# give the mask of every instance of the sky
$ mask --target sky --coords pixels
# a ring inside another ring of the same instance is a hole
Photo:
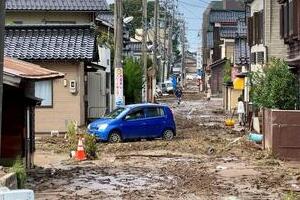
[[[201,29],[202,19],[203,12],[204,12],[210,1],[211,0],[176,0],[174,1],[178,1],[178,8],[179,12],[183,13],[186,23],[187,27],[186,28],[186,32],[188,40],[189,46],[189,50],[193,52],[196,52],[197,48],[199,47],[200,39],[198,36],[199,30]],[[109,4],[114,2],[114,0],[106,0]]]

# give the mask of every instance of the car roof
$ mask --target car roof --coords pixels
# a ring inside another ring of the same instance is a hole
[[[129,108],[133,109],[131,108],[144,107],[167,107],[167,105],[160,104],[148,103],[142,103],[138,104],[130,104],[125,106],[125,107]]]

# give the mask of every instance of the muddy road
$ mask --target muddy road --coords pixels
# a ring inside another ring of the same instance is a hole
[[[173,141],[168,142],[160,140],[131,142],[116,144],[98,144],[98,159],[93,161],[76,162],[68,159],[66,148],[66,143],[63,138],[53,138],[43,137],[37,139],[37,150],[35,162],[38,166],[29,173],[27,187],[35,191],[36,199],[126,199],[225,199],[229,200],[238,199],[285,199],[291,197],[296,199],[297,191],[300,190],[298,166],[280,161],[268,152],[261,150],[259,146],[249,142],[243,132],[236,132],[223,126],[226,115],[222,111],[222,100],[217,98],[207,102],[203,95],[191,92],[185,94],[182,104],[177,106],[174,97],[166,97],[160,101],[169,104],[175,114],[178,129],[177,136]]]

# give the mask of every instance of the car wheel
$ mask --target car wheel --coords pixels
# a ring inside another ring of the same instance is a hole
[[[173,139],[174,137],[174,132],[172,130],[168,129],[164,131],[163,134],[163,139],[169,141]]]
[[[122,140],[122,138],[119,132],[113,131],[109,136],[108,141],[111,143],[120,143]]]

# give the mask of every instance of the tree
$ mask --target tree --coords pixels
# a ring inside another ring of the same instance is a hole
[[[286,62],[280,59],[273,58],[269,64],[262,71],[251,73],[251,81],[253,85],[252,89],[252,93],[253,103],[258,106],[268,108],[288,110],[289,109],[294,109],[296,105],[297,107],[299,94],[298,86],[295,75],[290,71],[288,66]]]
[[[231,81],[231,64],[229,60],[227,60],[224,66],[224,83],[227,83]]]
[[[129,29],[130,35],[134,35],[135,33],[135,29],[141,28],[142,26],[142,0],[124,0],[123,3],[123,11],[125,16],[132,16],[133,18],[133,19],[130,23]],[[148,14],[147,15],[148,23],[150,23],[150,19],[153,18],[154,14],[154,1],[150,2],[148,2],[147,7]],[[111,10],[113,10],[114,4],[111,4],[110,6]]]
[[[141,102],[142,86],[142,68],[140,64],[141,63],[137,61],[132,58],[126,58],[124,64],[124,92],[126,104],[135,103]]]

